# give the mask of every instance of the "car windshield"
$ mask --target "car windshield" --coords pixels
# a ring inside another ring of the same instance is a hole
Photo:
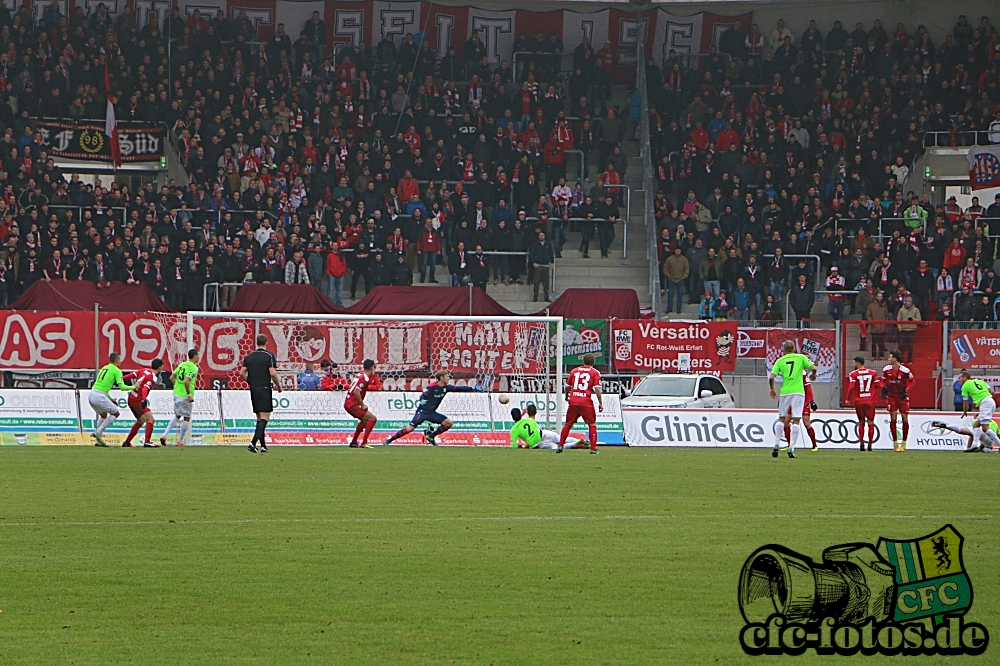
[[[692,377],[675,377],[666,376],[662,377],[647,377],[634,390],[632,395],[638,396],[692,397],[694,393],[696,378]]]

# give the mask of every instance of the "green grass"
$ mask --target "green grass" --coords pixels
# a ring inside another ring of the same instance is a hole
[[[367,451],[332,448],[273,449],[266,457],[235,448],[136,450],[81,448],[0,448],[0,664],[591,664],[775,663],[777,659],[744,657],[737,641],[742,622],[736,599],[738,574],[747,555],[772,541],[818,559],[822,549],[839,543],[922,536],[951,521],[965,537],[965,562],[976,591],[970,618],[1000,633],[1000,582],[995,571],[1000,539],[994,508],[999,456],[917,453],[802,452],[797,460],[773,459],[765,451],[604,449],[604,455],[475,449],[383,448]],[[794,663],[820,663],[809,653]],[[999,648],[993,645],[983,658],[991,662]]]

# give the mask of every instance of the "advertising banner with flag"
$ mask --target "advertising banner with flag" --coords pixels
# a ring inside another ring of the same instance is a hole
[[[787,340],[794,342],[797,351],[809,357],[817,366],[817,377],[815,381],[819,383],[827,383],[835,381],[836,359],[836,331],[832,330],[810,329],[769,329],[767,337],[767,357],[766,363],[769,372],[774,363],[782,354],[782,344]]]
[[[975,146],[970,149],[967,155],[970,168],[969,172],[971,190],[986,189],[1000,187],[1000,145],[989,145],[987,146]]]

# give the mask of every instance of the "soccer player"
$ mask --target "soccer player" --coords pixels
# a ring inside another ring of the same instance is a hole
[[[996,409],[996,404],[991,390],[985,382],[971,378],[971,374],[967,371],[962,371],[959,376],[962,386],[961,394],[963,398],[963,417],[968,416],[968,406],[970,402],[974,405],[978,405],[979,409],[977,420],[978,428],[973,427],[973,440],[978,443],[974,448],[981,451],[986,441],[992,441],[990,427],[993,422],[993,415]]]
[[[977,438],[976,433],[979,429],[975,419],[973,419],[972,427],[955,426],[949,425],[941,421],[934,421],[930,424],[934,427],[950,431],[958,434],[968,436],[969,440],[966,449],[962,452],[978,452],[984,450],[984,444],[974,445]],[[1000,451],[1000,427],[992,419],[988,426],[990,443],[989,447],[985,448],[985,452],[995,452]]]
[[[899,350],[895,350],[890,353],[890,363],[884,367],[882,374],[882,395],[886,402],[890,417],[890,431],[893,437],[893,445],[894,451],[905,451],[909,428],[908,418],[909,404],[907,392],[916,382],[911,372],[902,362],[902,354]],[[901,438],[896,427],[896,421],[897,411],[900,415],[902,423],[902,431]]]
[[[158,382],[158,373],[164,362],[158,358],[153,360],[149,368],[144,368],[125,376],[126,380],[134,380],[134,389],[128,394],[127,403],[136,420],[122,446],[132,448],[132,441],[138,433],[139,429],[145,426],[145,436],[143,446],[147,448],[155,448],[159,446],[151,443],[155,422],[155,418],[149,407],[148,395],[150,391]]]
[[[198,371],[197,364],[200,358],[200,352],[196,347],[187,351],[188,359],[177,366],[171,375],[171,380],[173,384],[174,408],[174,416],[170,421],[160,439],[161,446],[167,446],[167,437],[176,425],[180,424],[176,446],[184,446],[191,429],[191,419],[194,401],[194,394]]]
[[[804,372],[803,382],[804,386],[805,395],[803,410],[802,423],[810,439],[813,451],[818,450],[818,445],[816,440],[815,429],[812,427],[810,419],[812,411],[818,411],[818,406],[814,399],[814,396],[808,372]],[[784,428],[785,441],[790,440],[790,419],[786,418]]]
[[[103,437],[103,433],[118,417],[120,413],[114,400],[112,400],[109,394],[112,389],[116,387],[124,391],[131,391],[135,387],[125,384],[120,367],[120,354],[112,352],[109,356],[109,363],[99,371],[88,397],[88,401],[98,417],[95,422],[95,429],[91,436],[95,438],[95,446],[102,447],[108,446]]]
[[[438,370],[435,374],[436,382],[427,387],[420,395],[416,412],[411,422],[386,440],[383,445],[389,445],[394,441],[412,432],[424,422],[437,424],[438,428],[434,431],[429,428],[424,437],[426,444],[437,446],[436,438],[452,427],[453,423],[450,418],[436,411],[447,394],[451,392],[483,392],[481,387],[458,386],[450,385],[451,373],[447,370]]]
[[[268,453],[265,438],[266,427],[273,409],[272,384],[280,394],[282,389],[276,370],[276,358],[266,349],[269,339],[267,335],[261,334],[256,337],[257,348],[244,358],[240,371],[240,378],[249,385],[252,407],[257,419],[253,438],[247,448],[251,452]],[[257,448],[258,441],[261,447]]]
[[[566,389],[566,397],[568,404],[566,419],[560,435],[559,444],[555,452],[561,453],[572,427],[578,418],[582,418],[588,427],[591,453],[596,454],[600,453],[597,448],[597,439],[596,416],[592,399],[592,394],[596,395],[600,412],[603,412],[603,399],[601,389],[601,375],[593,366],[596,358],[591,352],[583,356],[583,365],[575,368],[569,373]]]
[[[511,448],[548,449],[556,449],[559,441],[559,434],[554,431],[542,429],[535,420],[537,413],[537,408],[532,402],[525,407],[526,417],[519,408],[512,408],[510,412],[515,425],[510,429]],[[586,448],[589,443],[585,440],[580,439],[568,448]]]
[[[362,371],[356,375],[349,388],[344,404],[344,408],[351,416],[359,421],[354,434],[349,445],[352,448],[370,448],[368,444],[369,436],[376,424],[378,418],[368,408],[364,401],[368,390],[378,390],[381,386],[381,382],[375,371],[375,361],[370,358],[363,361]],[[358,441],[363,431],[363,441]]]
[[[858,435],[861,451],[865,451],[865,425],[867,422],[868,441],[867,450],[871,452],[875,434],[875,389],[881,383],[877,373],[865,366],[864,356],[856,356],[854,360],[854,371],[850,372],[847,398],[847,402],[853,404],[858,420]]]
[[[800,422],[802,418],[805,400],[804,375],[806,370],[811,370],[810,377],[815,381],[816,373],[816,366],[807,356],[795,352],[795,343],[787,339],[782,346],[783,355],[776,360],[769,375],[770,397],[774,399],[779,398],[774,385],[776,376],[781,375],[782,379],[778,409],[779,418],[774,425],[775,445],[772,452],[772,457],[777,457],[784,438],[784,425],[789,419],[791,423],[787,454],[789,458],[794,458],[794,448],[800,433]]]

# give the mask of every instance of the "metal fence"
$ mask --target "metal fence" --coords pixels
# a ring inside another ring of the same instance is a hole
[[[660,268],[658,255],[657,226],[655,218],[653,193],[656,189],[648,114],[649,102],[645,68],[646,54],[644,53],[637,60],[637,84],[640,95],[640,155],[643,172],[643,187],[644,201],[643,218],[647,243],[647,258],[649,266],[649,289],[654,317],[661,320],[663,316],[661,293]],[[646,23],[640,18],[638,22],[640,36],[637,41],[644,51],[646,42]]]

